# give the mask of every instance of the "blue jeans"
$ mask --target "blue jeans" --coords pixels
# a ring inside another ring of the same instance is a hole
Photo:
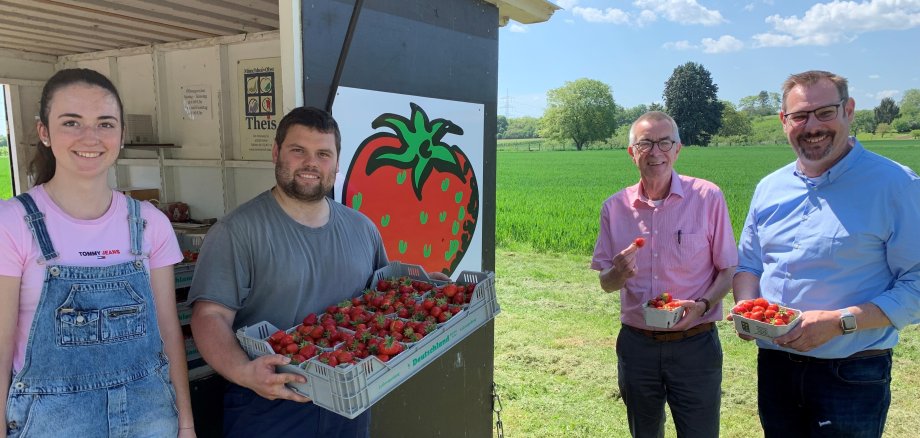
[[[227,388],[224,399],[224,410],[223,431],[224,437],[281,437],[288,436],[334,438],[369,438],[370,410],[366,411],[352,420],[311,403],[301,403],[288,400],[267,400],[249,389],[230,383]]]
[[[855,438],[876,438],[882,435],[891,397],[890,386],[892,362],[891,353],[868,357],[835,359],[817,359],[776,350],[760,349],[758,357],[758,402],[760,418],[766,438],[816,437]]]
[[[626,327],[622,327],[617,338],[618,382],[621,396],[626,407],[630,431],[634,438],[655,438],[664,436],[665,404],[670,406],[678,437],[701,438],[718,437],[723,355],[716,328],[685,339],[667,342],[656,341]]]

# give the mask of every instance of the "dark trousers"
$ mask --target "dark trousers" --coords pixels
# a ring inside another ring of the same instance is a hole
[[[618,380],[621,396],[626,406],[630,432],[635,438],[660,438],[664,436],[665,413],[664,408],[666,403],[670,408],[678,438],[710,438],[718,436],[722,372],[722,351],[716,328],[685,339],[666,342],[659,342],[627,327],[622,327],[617,338]]]
[[[223,429],[225,437],[241,438],[260,437],[310,437],[369,438],[370,409],[352,420],[311,403],[300,403],[287,400],[269,400],[261,397],[252,391],[234,384],[229,384],[224,399],[224,412]]]
[[[775,350],[760,349],[758,357],[758,402],[760,418],[766,438],[820,437],[851,438],[881,438],[891,398],[890,385],[891,378],[892,358],[890,351],[880,356],[838,359],[816,359]]]

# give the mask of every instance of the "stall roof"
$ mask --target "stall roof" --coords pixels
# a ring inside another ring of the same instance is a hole
[[[57,56],[152,45],[173,42],[275,30],[279,29],[279,0],[0,0],[0,49]],[[484,0],[499,7],[499,25],[505,25],[509,19],[527,24],[547,21],[559,7],[545,0]]]

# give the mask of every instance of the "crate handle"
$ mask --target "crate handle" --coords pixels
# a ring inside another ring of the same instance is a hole
[[[267,332],[269,331],[267,326],[265,325],[259,325],[258,327],[259,337],[262,339],[267,338],[271,335]]]

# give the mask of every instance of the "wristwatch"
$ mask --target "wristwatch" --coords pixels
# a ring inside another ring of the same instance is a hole
[[[697,299],[696,298],[695,302],[703,302],[705,305],[705,309],[701,316],[705,315],[710,310],[711,306],[711,304],[709,300],[705,298],[702,297]]]
[[[843,309],[839,311],[841,315],[840,320],[840,326],[842,330],[844,335],[854,333],[857,329],[856,317],[847,309]]]

